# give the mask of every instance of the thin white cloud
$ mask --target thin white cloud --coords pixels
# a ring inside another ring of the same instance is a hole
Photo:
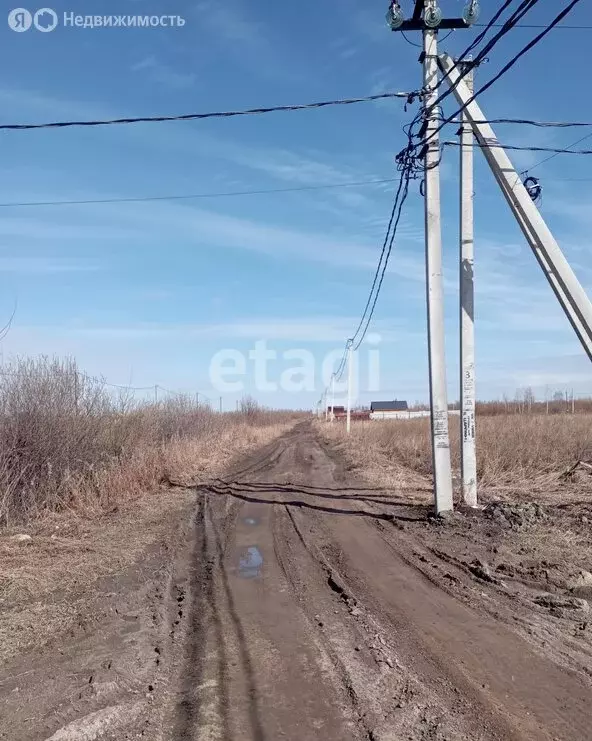
[[[13,336],[34,337],[36,333],[65,339],[149,342],[153,340],[176,342],[197,339],[217,344],[221,341],[241,340],[312,343],[334,342],[340,345],[349,334],[353,334],[360,317],[337,317],[315,316],[314,317],[262,318],[245,319],[220,323],[195,323],[191,324],[138,322],[127,324],[86,324],[78,320],[62,326],[25,326],[16,328]],[[405,320],[374,321],[371,334],[378,336],[380,342],[387,343],[422,335],[405,328]]]
[[[247,18],[241,5],[235,0],[228,0],[224,3],[213,0],[202,0],[195,5],[195,10],[199,18],[209,32],[229,42],[242,44],[251,47],[260,45],[263,41],[263,27],[261,23],[254,22]]]
[[[145,73],[151,81],[158,83],[167,88],[178,89],[186,89],[192,87],[195,82],[196,78],[195,74],[179,72],[171,66],[160,61],[153,54],[136,63],[131,67],[131,71],[136,73],[141,72]]]
[[[15,273],[32,274],[39,273],[43,274],[77,272],[87,272],[99,270],[100,266],[96,262],[87,260],[75,260],[45,257],[0,257],[0,273]]]
[[[51,212],[35,211],[36,219],[0,221],[0,230],[22,238],[50,240],[55,244],[65,235],[83,242],[103,243],[114,242],[119,253],[121,241],[125,241],[125,254],[130,257],[137,255],[138,248],[164,240],[170,245],[169,255],[173,254],[177,242],[199,250],[205,254],[212,250],[227,249],[247,250],[266,255],[275,260],[294,260],[327,264],[336,268],[374,270],[378,261],[379,247],[374,240],[288,227],[179,204],[161,202],[156,204],[119,204],[101,206],[99,210],[90,206],[83,206],[57,210]],[[424,272],[422,256],[415,249],[413,229],[408,237],[404,229],[388,270],[413,281],[422,280]]]

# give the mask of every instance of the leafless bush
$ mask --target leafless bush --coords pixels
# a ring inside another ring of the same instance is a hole
[[[12,361],[0,374],[0,524],[26,519],[45,511],[80,507],[85,504],[102,506],[106,500],[112,500],[114,488],[122,485],[136,489],[158,479],[163,473],[166,447],[181,440],[195,440],[221,434],[238,423],[253,426],[274,424],[287,418],[259,408],[253,400],[247,400],[238,420],[231,415],[213,413],[209,407],[198,406],[188,397],[179,396],[156,404],[135,401],[128,395],[111,396],[102,382],[79,372],[73,360],[23,358]]]

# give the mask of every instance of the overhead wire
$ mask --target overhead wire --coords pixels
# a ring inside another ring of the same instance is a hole
[[[384,239],[379,259],[367,301],[358,325],[351,339],[355,344],[366,319],[373,297],[374,292],[379,279],[383,261],[386,253],[391,231],[396,214],[398,204],[403,185],[403,175],[401,175],[389,219],[387,230]],[[355,350],[360,346],[357,344]]]
[[[496,119],[483,119],[475,120],[474,123],[481,124],[505,124],[526,125],[543,128],[577,128],[592,127],[592,122],[572,121],[540,121],[532,119],[508,118],[498,118]]]
[[[518,21],[532,9],[539,0],[523,0],[504,23],[500,31],[493,36],[479,51],[471,62],[470,66],[461,67],[461,61],[466,59],[471,52],[486,36],[491,24],[500,17],[514,0],[506,0],[493,17],[486,28],[462,53],[449,72],[443,75],[434,88],[436,92],[450,76],[450,72],[455,69],[459,70],[459,78],[453,83],[448,85],[448,89],[437,98],[430,107],[430,111],[418,113],[411,125],[410,130],[421,122],[423,117],[435,108],[441,109],[441,103],[454,92],[460,83],[469,73],[471,67],[479,66],[485,59],[487,54],[494,48],[496,44],[514,28]],[[458,115],[458,113],[443,120],[437,128],[433,131],[428,139],[418,142],[417,147],[425,147],[431,139],[438,135],[445,125]]]
[[[592,138],[592,133],[590,133],[568,145],[565,149],[556,151],[549,156],[544,158],[527,169],[529,171],[542,165],[547,163],[559,155],[560,154],[575,153],[577,152],[571,151],[572,147],[576,146],[586,140]],[[581,151],[577,153],[583,154],[588,152]],[[546,151],[551,151],[550,149]]]
[[[0,130],[25,130],[52,129],[74,127],[90,127],[146,123],[155,123],[179,121],[202,120],[218,118],[227,118],[283,112],[309,110],[335,106],[346,106],[395,98],[408,99],[410,92],[385,92],[356,98],[345,98],[321,101],[303,104],[297,104],[256,108],[238,110],[174,115],[88,120],[73,120],[57,122],[48,122],[36,124],[0,124]]]
[[[395,239],[397,230],[401,216],[403,207],[407,197],[409,189],[409,182],[410,178],[408,174],[402,174],[402,180],[404,183],[402,194],[399,200],[397,212],[392,233],[389,242],[379,281],[363,332],[354,347],[354,351],[358,349],[365,338],[374,314],[388,265]]]
[[[576,25],[562,24],[557,26],[552,30],[592,30],[592,25]],[[535,29],[541,29],[547,27],[543,24],[517,24],[516,28]],[[474,23],[473,26],[479,27],[483,27],[489,24]],[[492,27],[500,27],[504,24],[492,24]]]
[[[441,103],[454,91],[460,82],[469,72],[469,67],[462,68],[460,64],[463,60],[467,60],[472,51],[480,44],[494,24],[515,0],[505,0],[486,26],[459,56],[452,69],[459,69],[459,79],[445,90],[432,104],[431,109],[441,107]],[[501,30],[493,36],[477,54],[472,61],[472,66],[477,66],[485,60],[486,56],[503,37],[513,29],[518,22],[539,0],[523,0],[519,6],[501,26]],[[441,77],[435,86],[434,91],[439,90],[445,84],[450,72]],[[419,112],[412,123],[411,128],[421,120],[422,112]]]
[[[554,157],[562,154],[575,155],[592,155],[592,149],[585,149],[575,150],[568,148],[562,148],[542,146],[526,145],[520,145],[502,144],[497,139],[494,141],[487,141],[483,144],[475,142],[467,146],[473,146],[479,148],[484,148],[488,149],[501,148],[511,151],[546,152],[552,152]],[[463,145],[458,142],[452,141],[443,142],[443,146],[450,146],[459,147]],[[529,168],[526,172],[541,164],[553,158],[550,157]],[[592,137],[591,133],[586,139]]]
[[[472,102],[486,91],[508,71],[529,51],[536,45],[565,17],[566,17],[581,0],[571,0],[567,6],[561,11],[541,33],[536,36],[516,54],[512,57],[506,65],[492,78],[475,92],[471,96],[457,111],[440,123],[439,127],[425,140],[420,143],[424,146],[442,130],[444,126],[454,120]],[[528,8],[532,9],[532,5]]]
[[[0,208],[84,205],[93,205],[166,201],[233,197],[312,191],[383,184],[395,182],[397,178],[384,178],[380,179],[367,180],[304,186],[223,192],[187,194],[177,194],[157,196],[120,197],[98,199],[12,202],[0,202]]]
[[[407,131],[407,145],[397,156],[396,161],[400,176],[378,263],[363,313],[353,336],[346,341],[344,352],[337,370],[332,375],[332,379],[340,380],[345,368],[349,349],[358,350],[365,338],[371,323],[377,304],[395,240],[404,205],[408,195],[410,180],[418,173],[417,157],[413,155],[413,145],[410,133]]]

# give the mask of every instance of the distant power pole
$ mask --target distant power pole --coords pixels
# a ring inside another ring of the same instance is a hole
[[[335,375],[334,373],[331,377],[331,412],[330,421],[333,422],[334,420],[334,410],[335,388]]]
[[[548,416],[549,412],[549,389],[547,384],[545,387],[545,397],[546,413]]]
[[[352,397],[353,375],[353,353],[354,351],[353,342],[349,344],[348,355],[348,384],[347,407],[347,426],[346,424],[347,434],[350,434],[351,430],[351,409]]]
[[[155,404],[158,404],[158,385],[155,385],[154,388],[154,400]]]
[[[223,401],[221,395],[219,398],[219,412],[222,413],[223,409]]]

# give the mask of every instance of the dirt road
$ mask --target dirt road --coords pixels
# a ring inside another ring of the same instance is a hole
[[[133,647],[121,645],[121,651],[150,657],[151,675],[142,663],[141,682],[129,677],[125,697],[102,702],[76,711],[85,718],[73,721],[65,696],[60,706],[48,704],[42,731],[39,724],[5,738],[62,740],[143,738],[164,741],[269,741],[443,739],[589,740],[592,716],[589,654],[579,665],[553,641],[528,640],[524,627],[534,620],[508,592],[472,578],[458,565],[436,557],[429,544],[431,530],[448,526],[428,521],[426,507],[410,505],[395,492],[365,488],[354,480],[334,451],[319,441],[311,425],[302,423],[226,477],[199,488],[189,537],[190,549],[168,577],[168,599],[157,591],[160,607],[137,633]],[[3,718],[12,712],[18,721],[14,697],[1,696]],[[144,600],[154,605],[155,595],[147,588]],[[43,675],[38,665],[33,674],[37,683]],[[59,706],[63,724],[56,723]]]

